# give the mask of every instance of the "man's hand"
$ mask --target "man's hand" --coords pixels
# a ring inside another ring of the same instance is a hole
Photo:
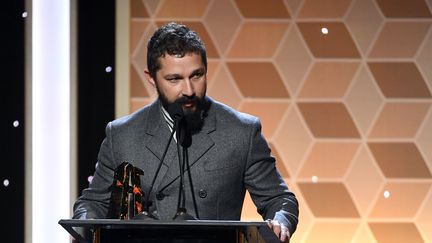
[[[270,219],[266,221],[268,225],[273,231],[279,239],[282,242],[289,243],[290,239],[290,233],[285,225],[281,224],[276,220],[270,220]]]

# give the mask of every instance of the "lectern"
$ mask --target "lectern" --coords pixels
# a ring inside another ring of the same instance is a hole
[[[192,243],[274,243],[279,243],[278,239],[265,222],[222,221],[205,220],[167,221],[116,220],[108,219],[82,220],[63,219],[58,223],[65,228],[73,237],[81,242],[104,243],[154,243],[158,242],[177,243],[183,242]],[[89,234],[82,234],[79,232],[92,232]]]

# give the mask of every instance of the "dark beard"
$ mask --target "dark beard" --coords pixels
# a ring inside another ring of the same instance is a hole
[[[200,99],[197,104],[197,109],[194,111],[189,111],[185,112],[184,118],[186,122],[186,125],[187,129],[192,133],[190,134],[195,134],[199,132],[201,129],[203,125],[204,121],[204,114],[203,116],[204,110],[201,108],[198,109],[198,104],[202,103],[202,100]]]
[[[168,111],[168,106],[174,103],[178,103],[182,104],[187,101],[192,101],[196,102],[196,108],[194,111],[190,110],[183,110],[184,114],[183,118],[186,124],[186,128],[192,133],[190,134],[195,134],[199,132],[203,126],[205,113],[206,109],[206,104],[205,100],[196,96],[190,97],[184,96],[175,100],[174,102],[169,102],[166,96],[157,89],[159,99],[161,102],[163,107]]]

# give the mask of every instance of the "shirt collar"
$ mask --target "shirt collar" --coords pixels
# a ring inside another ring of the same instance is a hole
[[[167,124],[171,131],[172,131],[174,124],[174,122],[170,115],[162,105],[161,106],[161,111],[165,121],[166,121]]]

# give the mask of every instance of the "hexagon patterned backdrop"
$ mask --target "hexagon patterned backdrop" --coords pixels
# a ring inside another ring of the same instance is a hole
[[[300,203],[300,224],[291,242],[389,242],[432,242],[432,112],[430,108],[432,101],[432,0],[130,0],[130,113],[155,99],[155,92],[146,82],[142,72],[146,64],[146,42],[157,26],[169,21],[183,22],[198,32],[206,43],[209,58],[208,89],[209,95],[237,109],[260,117],[263,124],[263,132],[269,142],[281,173],[290,187],[296,194]],[[242,220],[260,220],[252,203],[247,196]]]

